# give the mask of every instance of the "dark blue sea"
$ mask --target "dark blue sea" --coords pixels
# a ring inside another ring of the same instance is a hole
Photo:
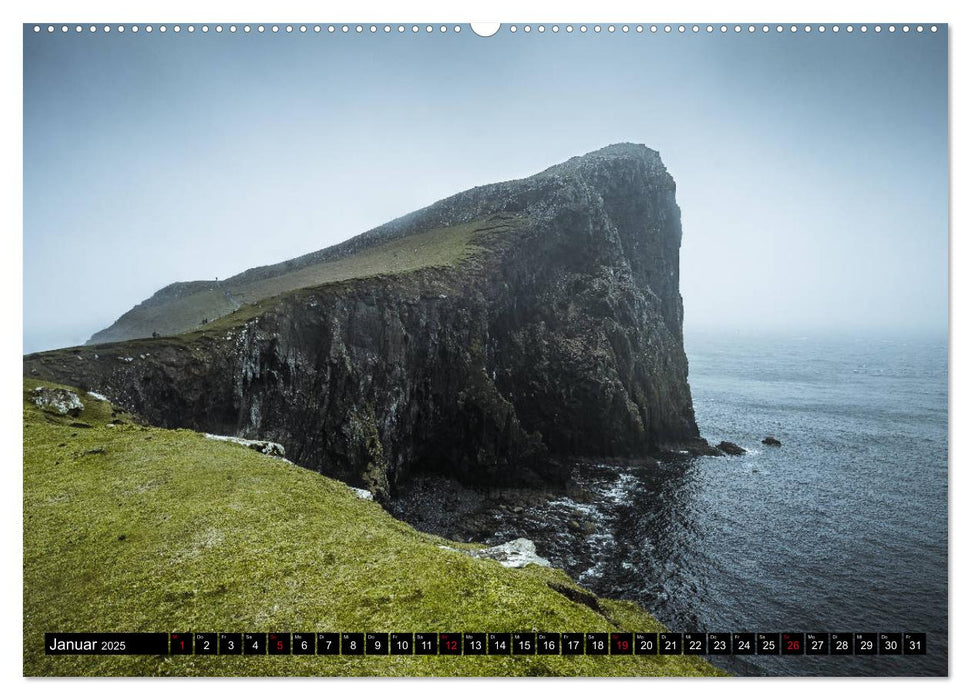
[[[534,537],[539,551],[600,595],[638,601],[674,631],[859,632],[927,632],[927,656],[710,657],[717,664],[744,675],[947,675],[948,667],[947,343],[945,337],[843,337],[797,336],[759,337],[721,333],[691,335],[685,339],[696,415],[702,435],[714,443],[728,439],[749,450],[745,456],[692,459],[654,467],[601,466],[578,468],[575,477],[589,493],[584,497],[562,497],[527,510],[523,519],[496,533],[496,541],[515,535]],[[564,538],[563,520],[581,518],[596,525],[595,535]],[[769,434],[783,444],[775,449],[760,443]]]

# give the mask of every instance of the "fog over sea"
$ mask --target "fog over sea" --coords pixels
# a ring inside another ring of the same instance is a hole
[[[702,435],[711,441],[730,440],[750,450],[745,456],[694,459],[655,467],[581,467],[574,477],[594,495],[585,503],[566,496],[526,510],[521,521],[497,531],[495,542],[522,535],[535,539],[539,553],[602,596],[637,600],[674,631],[857,632],[927,632],[927,656],[804,657],[710,657],[715,663],[742,675],[942,675],[947,673],[947,347],[945,336],[761,336],[699,332],[685,338],[696,416]],[[586,538],[564,537],[564,522],[580,513],[597,524],[597,533]],[[778,449],[760,444],[767,434],[782,440]]]

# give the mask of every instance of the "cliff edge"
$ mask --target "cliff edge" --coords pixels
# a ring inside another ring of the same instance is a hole
[[[294,462],[371,490],[380,500],[392,497],[397,481],[413,472],[439,472],[473,484],[538,484],[565,478],[560,457],[640,457],[674,449],[709,451],[695,424],[682,341],[682,304],[679,292],[680,211],[675,200],[675,184],[656,152],[642,145],[618,144],[575,158],[528,178],[470,189],[320,252],[275,265],[253,269],[221,283],[181,283],[164,289],[91,339],[110,342],[25,356],[24,375],[92,389],[162,427],[182,427],[281,443]]]

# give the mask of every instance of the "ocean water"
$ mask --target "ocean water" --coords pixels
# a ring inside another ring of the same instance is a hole
[[[750,450],[745,456],[691,459],[658,467],[578,466],[574,476],[587,495],[555,498],[527,508],[520,519],[497,521],[496,541],[519,535],[534,538],[541,553],[600,595],[639,601],[674,631],[927,632],[927,656],[709,657],[717,664],[744,675],[947,675],[947,658],[947,346],[945,337],[759,337],[712,334],[686,338],[696,416],[702,435],[711,441],[730,440]],[[566,521],[591,523],[592,534],[564,536]],[[782,440],[780,449],[760,444],[767,434]]]

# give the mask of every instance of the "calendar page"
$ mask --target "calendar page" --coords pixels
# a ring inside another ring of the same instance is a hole
[[[323,5],[317,15],[276,21],[123,22],[75,10],[72,20],[23,24],[23,673],[27,676],[948,676],[948,24],[944,22],[652,22],[641,7],[624,22],[328,22]]]

